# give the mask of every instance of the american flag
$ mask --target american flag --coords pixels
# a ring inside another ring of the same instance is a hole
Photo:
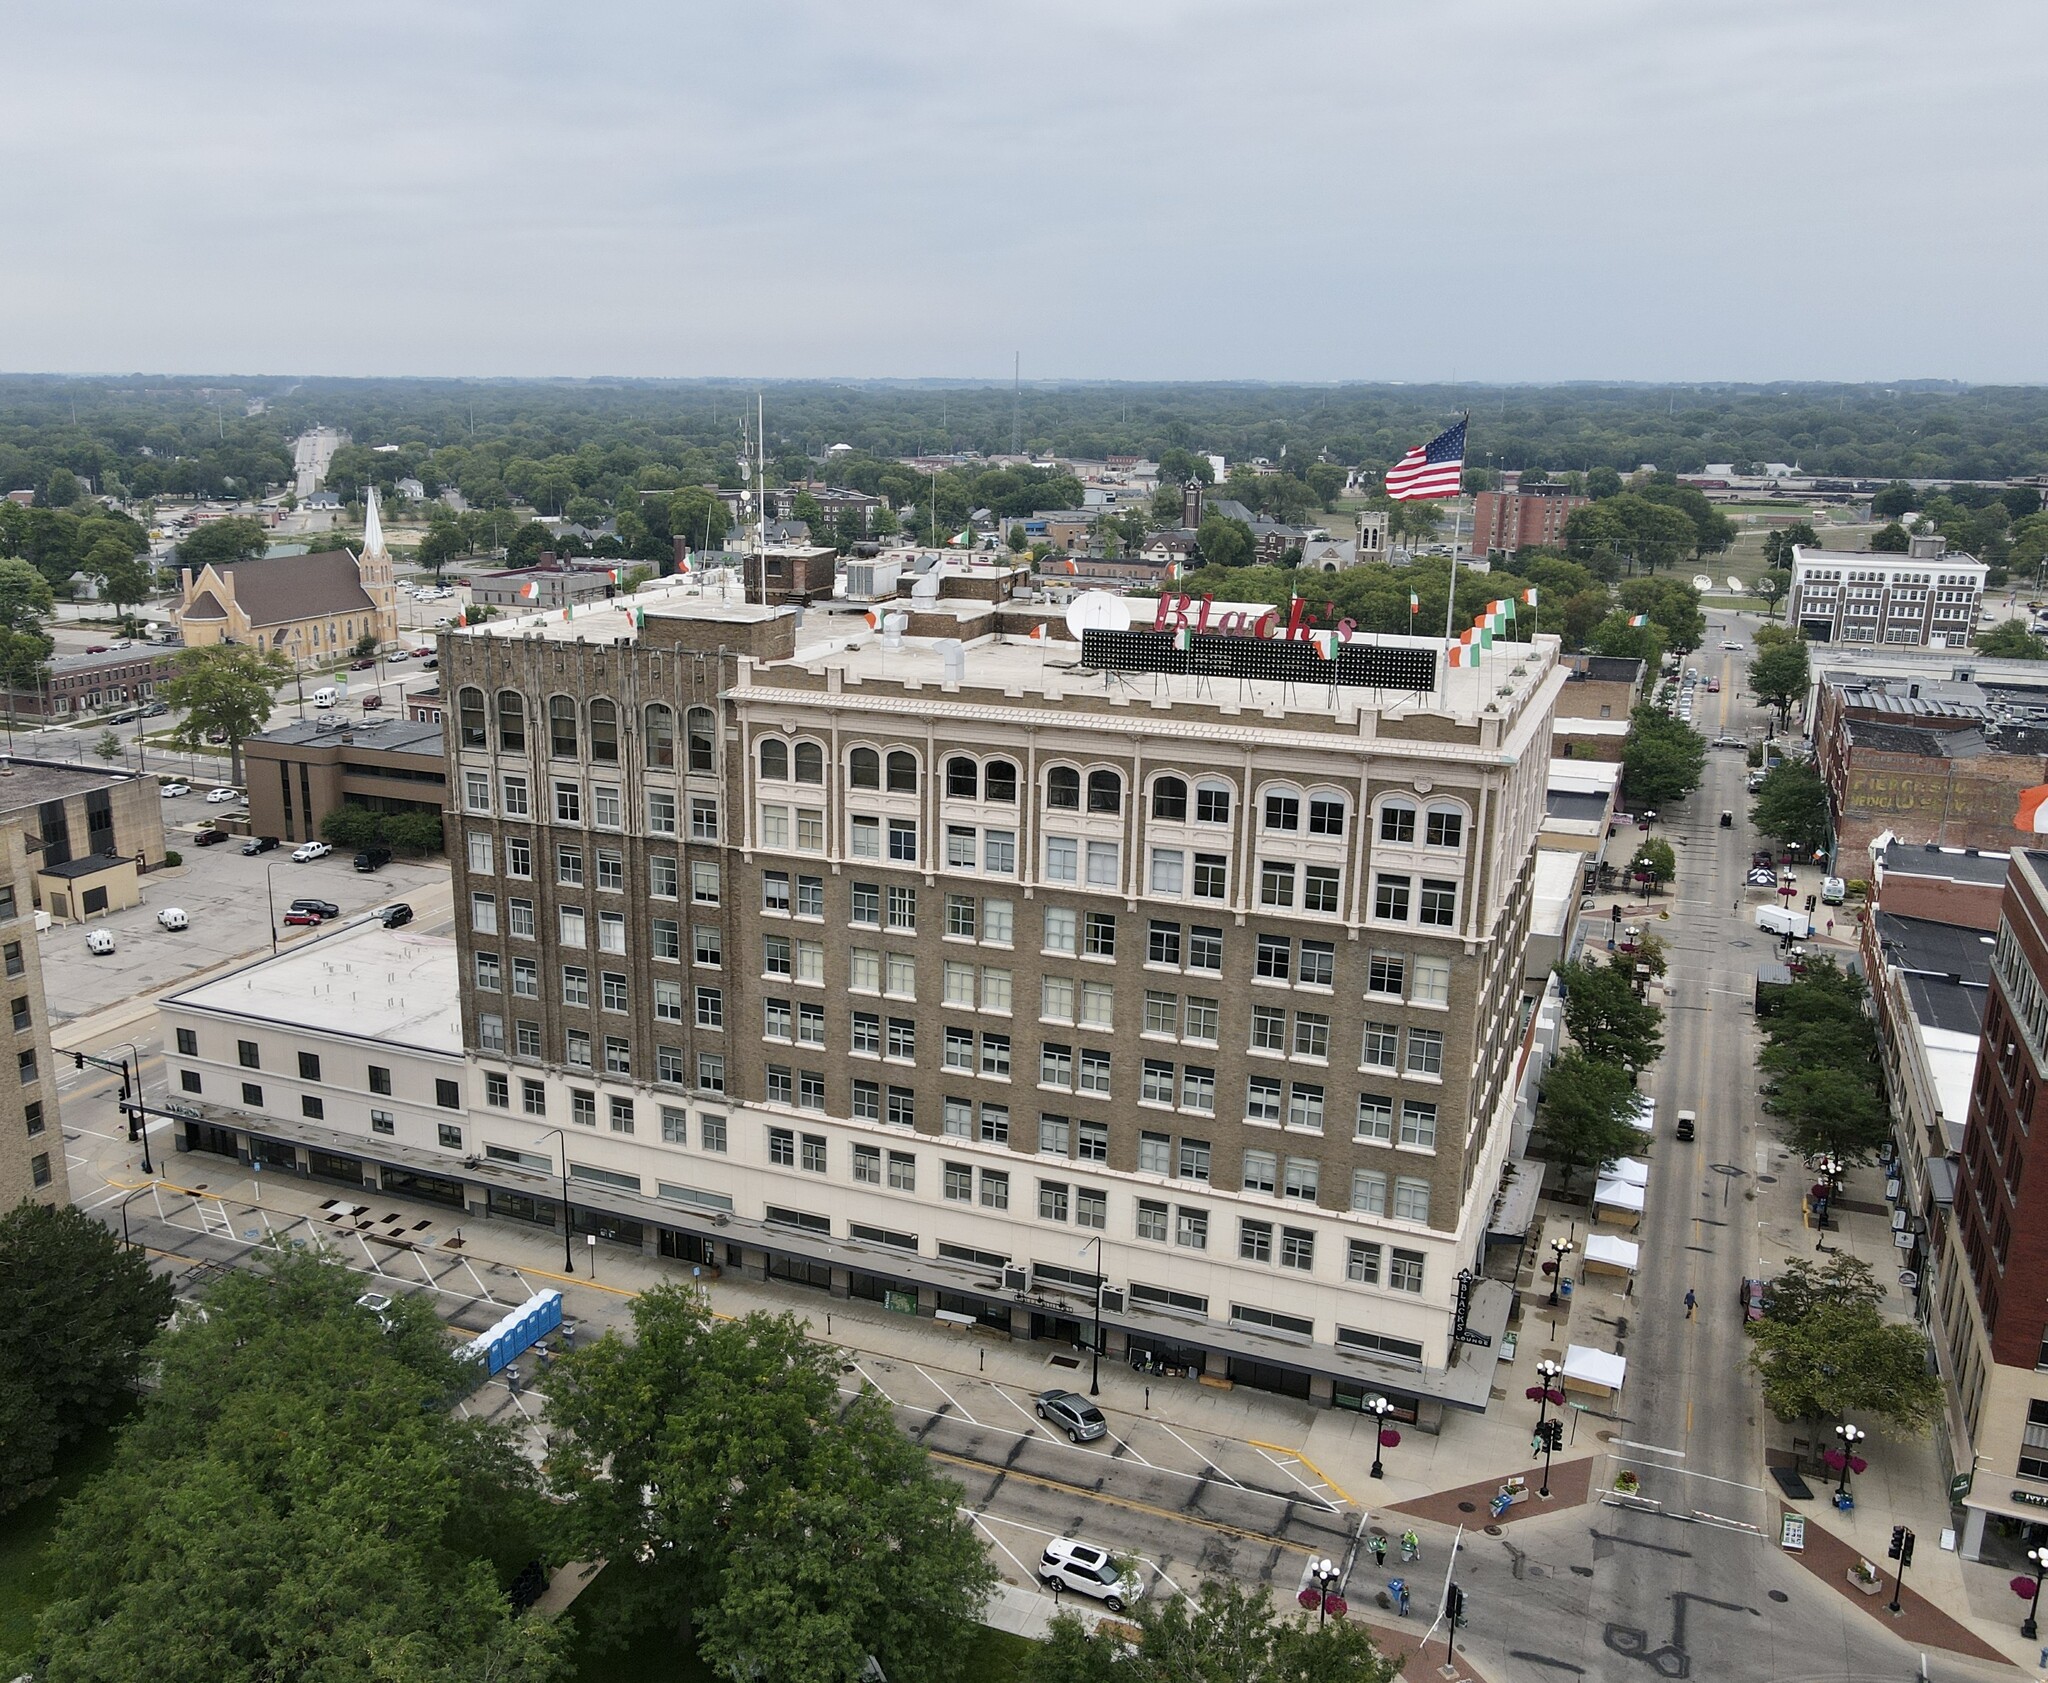
[[[1467,422],[1462,420],[1426,444],[1412,449],[1385,474],[1385,490],[1395,500],[1443,499],[1458,495],[1461,489]]]

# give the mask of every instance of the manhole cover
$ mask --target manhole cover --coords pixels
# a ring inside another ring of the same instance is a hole
[[[1476,1511],[1477,1504],[1469,1501],[1463,1501],[1458,1504],[1458,1511],[1465,1513],[1471,1513]]]
[[[1755,1177],[1759,1185],[1772,1185],[1777,1183],[1778,1177],[1771,1175],[1760,1174]]]
[[[1498,1536],[1502,1535],[1502,1527],[1496,1524],[1490,1524],[1484,1528],[1486,1534],[1492,1536]]]
[[[1788,1593],[1774,1589],[1768,1592],[1769,1599],[1778,1603],[1786,1603],[1789,1599]]]

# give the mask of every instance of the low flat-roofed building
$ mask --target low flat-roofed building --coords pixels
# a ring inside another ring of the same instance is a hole
[[[147,703],[160,685],[174,675],[178,650],[139,644],[97,652],[55,656],[47,665],[45,678],[35,686],[7,686],[3,705],[17,717],[58,719]]]
[[[155,776],[71,763],[12,756],[0,758],[0,824],[17,824],[29,834],[32,873],[87,855],[118,854],[134,860],[143,871],[156,869],[164,863],[165,847],[160,779]]]
[[[1882,834],[1870,846],[1873,901],[1888,912],[1986,931],[1995,931],[2012,856],[2008,851],[1948,848],[1932,843],[1909,845]],[[1849,875],[1849,860],[1843,860],[1840,874]]]
[[[344,805],[357,805],[379,813],[443,812],[448,795],[440,722],[395,718],[296,724],[249,739],[243,746],[251,832],[290,844],[319,838],[325,818]]]
[[[476,605],[500,607],[514,611],[547,611],[607,598],[617,592],[612,567],[581,566],[544,556],[538,566],[470,574],[471,599]]]
[[[451,937],[384,929],[372,914],[161,999],[157,1010],[166,1055],[168,1104],[186,1117],[174,1135],[177,1149],[262,1162],[264,1175],[287,1174],[464,1209],[464,1160],[483,1150],[467,1116],[455,944]]]
[[[129,857],[107,854],[76,857],[60,864],[36,866],[35,889],[37,903],[57,922],[81,922],[140,904],[140,880],[135,861]]]

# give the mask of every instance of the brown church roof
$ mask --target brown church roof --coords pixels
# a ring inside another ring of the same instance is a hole
[[[201,619],[225,619],[226,615],[222,604],[213,591],[209,590],[200,593],[184,611],[183,617]]]
[[[270,626],[336,614],[365,612],[374,607],[363,587],[355,558],[346,549],[313,554],[248,561],[217,566],[217,571],[233,574],[235,598],[252,626]]]

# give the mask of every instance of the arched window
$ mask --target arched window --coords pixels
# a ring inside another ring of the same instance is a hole
[[[620,758],[617,704],[608,699],[592,699],[588,705],[590,740],[590,756],[593,761],[616,764]]]
[[[654,703],[645,707],[643,732],[647,765],[658,768],[672,768],[675,763],[675,725],[673,709],[662,703]]]
[[[1383,843],[1410,845],[1416,840],[1416,808],[1407,802],[1389,800],[1381,806],[1379,814],[1379,840]]]
[[[988,762],[983,768],[983,796],[986,801],[1014,805],[1017,799],[1018,771],[1014,763],[1007,760],[997,759]]]
[[[918,764],[915,756],[907,751],[898,750],[890,753],[887,758],[887,787],[890,792],[915,794],[918,787]]]
[[[464,687],[459,691],[458,708],[461,747],[466,748],[484,748],[488,746],[483,691],[474,687]]]
[[[690,709],[686,716],[688,771],[693,774],[715,772],[715,721],[711,708],[696,707]]]
[[[768,737],[762,739],[759,746],[760,777],[765,781],[783,782],[788,780],[789,766],[787,745],[779,738]]]
[[[1196,788],[1196,820],[1202,823],[1227,824],[1230,820],[1232,801],[1232,790],[1227,784],[1201,783]]]
[[[951,798],[972,800],[979,798],[979,767],[974,759],[963,756],[954,756],[946,762],[946,794]]]
[[[1047,776],[1046,802],[1049,808],[1057,810],[1078,810],[1080,805],[1080,775],[1073,767],[1052,767]]]
[[[548,698],[551,753],[554,757],[575,758],[578,753],[578,725],[576,704],[572,698],[564,695],[556,695]]]
[[[505,690],[499,692],[496,699],[500,750],[510,752],[524,752],[526,745],[526,727],[524,699],[520,692]]]
[[[1285,788],[1269,789],[1264,796],[1263,809],[1264,829],[1269,832],[1296,833],[1301,829],[1301,797],[1297,791]]]
[[[1187,814],[1187,784],[1178,777],[1166,776],[1155,780],[1152,789],[1151,814],[1154,819],[1178,822],[1185,821]]]
[[[1310,794],[1307,805],[1308,817],[1308,833],[1313,836],[1340,839],[1346,834],[1347,802],[1340,796],[1327,791],[1315,791]]]
[[[1088,779],[1088,810],[1092,813],[1104,813],[1115,814],[1121,811],[1122,784],[1120,775],[1115,771],[1100,769],[1089,772]]]
[[[824,760],[822,747],[814,741],[800,741],[795,744],[793,759],[795,781],[801,784],[822,785],[824,781]]]
[[[1432,806],[1427,810],[1425,840],[1428,846],[1455,849],[1463,845],[1464,814],[1461,808],[1445,806]]]
[[[881,786],[881,763],[879,754],[873,748],[855,747],[849,757],[849,786],[855,789],[868,790],[879,790]]]

